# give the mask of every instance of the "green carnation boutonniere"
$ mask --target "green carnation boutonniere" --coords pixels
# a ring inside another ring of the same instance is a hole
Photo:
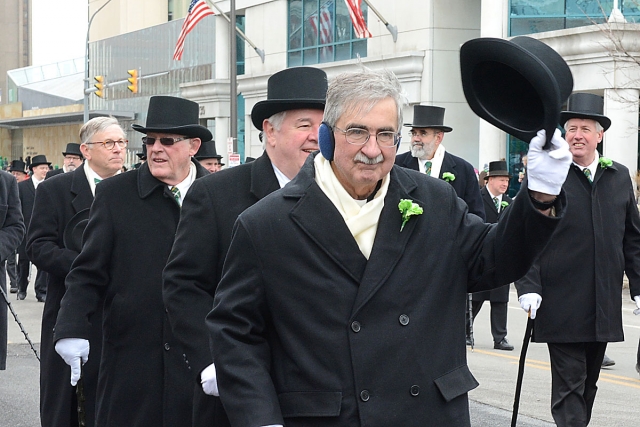
[[[400,231],[402,231],[405,225],[412,215],[421,215],[423,212],[423,208],[409,199],[401,199],[399,203],[398,207],[402,215],[402,220],[403,220]]]
[[[503,210],[505,208],[510,205],[509,204],[507,201],[501,201],[500,205]]]
[[[600,157],[598,161],[599,161],[599,164],[602,169],[606,169],[607,167],[611,167],[613,164],[612,160],[608,158],[604,157]]]
[[[442,176],[444,181],[449,182],[451,182],[455,180],[455,175],[449,172],[444,172]]]

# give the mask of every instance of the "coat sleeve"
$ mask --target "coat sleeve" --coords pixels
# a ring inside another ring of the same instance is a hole
[[[3,180],[2,185],[5,189],[6,205],[0,203],[0,220],[2,220],[0,231],[0,262],[4,262],[16,249],[22,241],[25,233],[25,227],[23,219],[17,184],[16,180],[11,176],[6,176],[2,175]]]
[[[172,250],[163,273],[163,297],[174,334],[184,347],[189,361],[195,374],[199,376],[202,370],[212,363],[208,332],[205,323],[205,318],[213,307],[213,300],[220,272],[217,271],[220,261],[220,246],[218,230],[219,223],[216,213],[214,197],[200,179],[196,180],[185,197],[181,212],[181,216]]]
[[[78,253],[60,246],[61,234],[66,224],[59,224],[61,215],[52,211],[58,204],[52,195],[54,188],[44,183],[37,188],[34,204],[32,220],[28,231],[26,249],[29,259],[40,269],[55,276],[64,277],[69,273],[73,261]]]
[[[637,204],[632,185],[628,185],[628,200],[625,224],[625,230],[623,242],[623,248],[625,259],[625,272],[629,281],[630,294],[632,298],[640,294],[640,216],[638,210]]]
[[[240,216],[235,226],[233,239],[226,259],[222,278],[215,297],[214,307],[207,317],[206,323],[211,335],[213,356],[217,371],[220,396],[232,426],[242,427],[263,426],[283,423],[278,397],[270,375],[271,353],[267,338],[268,311],[258,253]],[[234,399],[233,396],[243,396],[242,400]]]
[[[484,221],[486,220],[484,205],[480,192],[478,181],[474,171],[470,164],[466,164],[464,169],[465,173],[465,178],[464,199],[469,208],[469,212],[478,216]]]

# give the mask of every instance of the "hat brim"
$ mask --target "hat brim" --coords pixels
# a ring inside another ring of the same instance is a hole
[[[150,132],[181,135],[192,138],[198,138],[204,141],[211,140],[213,136],[209,130],[205,127],[200,125],[188,125],[169,127],[145,127],[134,123],[131,127],[138,132],[146,134]]]
[[[325,106],[325,101],[316,99],[294,99],[290,100],[284,99],[278,100],[266,100],[256,103],[252,110],[251,115],[252,122],[257,129],[263,131],[263,121],[280,112],[296,109],[313,109],[324,110]]]
[[[63,245],[68,249],[78,253],[81,252],[82,246],[82,240],[83,234],[88,222],[90,210],[89,207],[76,213],[70,220],[65,227],[63,238]]]
[[[29,167],[29,169],[31,169],[36,166],[42,165],[46,165],[45,164],[49,166],[53,163],[50,162],[40,162],[36,163],[31,163]]]
[[[560,112],[560,124],[563,126],[569,120],[573,118],[585,119],[589,119],[597,121],[602,127],[605,132],[611,125],[611,120],[607,117],[603,115],[583,113],[567,111]]]
[[[439,125],[431,125],[419,124],[405,123],[402,125],[406,127],[425,128],[431,128],[440,130],[446,133],[451,132],[453,129],[451,127]]]

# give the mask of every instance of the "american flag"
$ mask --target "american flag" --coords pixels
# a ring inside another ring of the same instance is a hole
[[[318,14],[315,13],[309,17],[310,24],[316,37],[319,35],[319,43],[322,45],[328,44],[333,42],[333,30],[331,10],[332,8],[333,2],[331,1],[326,3],[321,7],[318,20]],[[321,48],[321,57],[326,60],[332,59],[333,50],[333,46],[325,46]]]
[[[205,0],[192,0],[189,7],[187,16],[186,16],[174,51],[173,60],[181,60],[184,49],[184,44],[187,34],[192,31],[198,22],[208,15],[213,15],[214,13],[208,5],[207,5]]]
[[[361,7],[361,0],[345,0],[353,25],[355,33],[358,38],[372,37],[372,35],[368,29],[365,21]]]

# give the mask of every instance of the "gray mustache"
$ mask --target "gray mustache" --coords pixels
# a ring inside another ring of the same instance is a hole
[[[361,152],[358,152],[354,158],[354,161],[357,162],[363,163],[369,165],[374,165],[383,162],[384,158],[382,154],[380,154],[374,158],[370,158],[365,155]]]

